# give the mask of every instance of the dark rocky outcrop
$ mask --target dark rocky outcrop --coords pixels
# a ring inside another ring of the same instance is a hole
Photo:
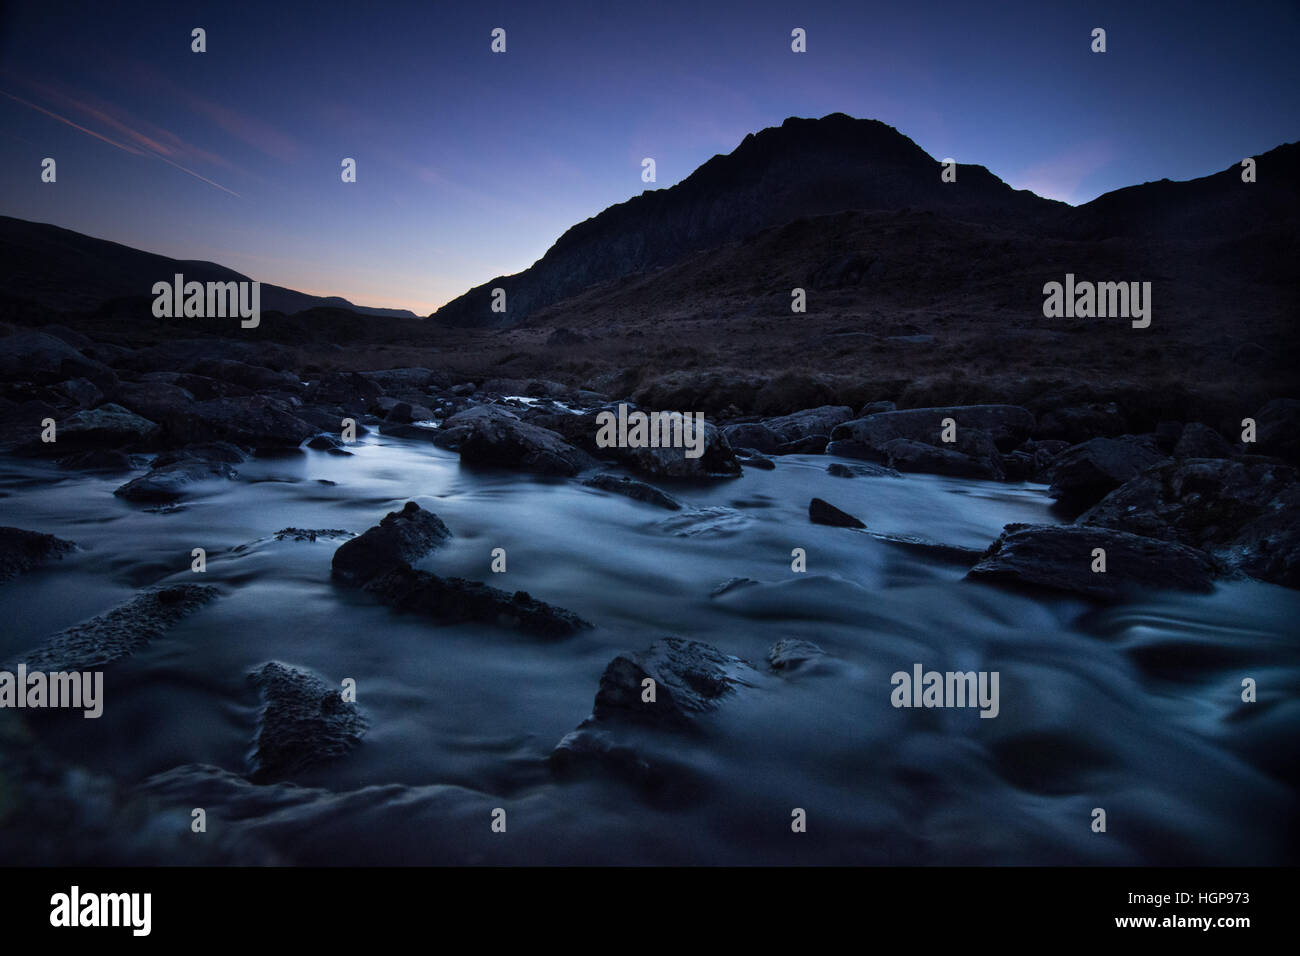
[[[335,551],[331,570],[335,579],[345,584],[360,585],[394,568],[415,562],[443,545],[453,534],[436,514],[423,510],[416,502],[407,502],[402,510],[388,513],[377,526],[346,542]]]
[[[1154,466],[1115,490],[1078,518],[1078,524],[1116,529],[1183,544],[1208,552],[1223,566],[1290,587],[1300,587],[1300,485],[1295,468],[1267,458],[1249,457],[1238,459],[1187,459]]]
[[[863,522],[819,498],[814,498],[810,500],[809,511],[810,522],[838,527],[859,528],[867,527]]]
[[[1216,431],[1201,423],[1189,423],[1183,429],[1171,452],[1175,458],[1231,458],[1235,452],[1231,445]]]
[[[170,434],[186,442],[226,441],[251,448],[295,448],[319,430],[297,415],[293,407],[281,400],[260,396],[247,396],[215,399],[190,404],[179,410],[165,422]]]
[[[341,689],[305,671],[277,662],[269,662],[250,675],[250,680],[260,691],[263,703],[254,749],[249,759],[249,778],[259,783],[282,779],[312,765],[345,755],[357,746],[368,725],[355,703],[343,700]]]
[[[1218,570],[1208,556],[1185,545],[1098,527],[1070,526],[1035,526],[1012,524],[994,541],[980,562],[969,571],[968,578],[1003,581],[1071,592],[1102,601],[1113,601],[1145,591],[1167,589],[1205,592],[1211,590]],[[1105,549],[1106,572],[1092,572],[1094,548]]]
[[[7,581],[54,559],[61,560],[62,556],[75,550],[75,544],[52,535],[9,527],[0,527],[0,582]]]

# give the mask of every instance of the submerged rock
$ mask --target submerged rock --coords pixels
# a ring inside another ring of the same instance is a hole
[[[600,473],[583,481],[583,485],[622,495],[670,510],[679,510],[683,507],[680,502],[658,489],[644,482],[607,473]]]
[[[769,666],[776,671],[789,672],[800,668],[824,656],[826,652],[820,646],[808,641],[797,639],[781,639],[774,644],[767,655]]]
[[[250,675],[250,680],[260,689],[263,704],[255,746],[250,758],[250,780],[264,782],[285,777],[313,764],[343,756],[358,744],[367,724],[356,705],[342,699],[341,689],[305,671],[277,662],[269,662]]]
[[[106,613],[71,627],[48,639],[44,645],[16,658],[15,662],[25,662],[30,670],[53,671],[76,671],[93,670],[130,655],[215,598],[219,592],[209,585],[180,584],[143,592],[130,601]]]
[[[827,466],[827,473],[833,476],[846,478],[859,477],[888,477],[901,478],[900,472],[893,468],[873,463],[849,464],[834,462]]]
[[[1168,589],[1207,592],[1212,590],[1217,569],[1208,556],[1184,545],[1104,528],[1077,526],[1034,526],[1011,523],[967,575],[974,579],[1000,580],[1072,592],[1103,601],[1113,601],[1144,591]],[[1106,571],[1092,571],[1095,548],[1105,549]]]
[[[445,624],[475,621],[516,628],[547,637],[565,636],[593,626],[574,613],[535,599],[525,591],[507,592],[482,583],[454,577],[447,578],[402,564],[365,583],[365,590],[396,609],[423,614]]]
[[[353,585],[360,585],[392,569],[418,560],[442,545],[452,537],[452,533],[436,514],[423,510],[416,502],[408,501],[400,512],[391,512],[382,519],[379,525],[346,542],[336,550],[332,564],[333,575],[339,581]]]
[[[809,519],[814,523],[840,527],[859,528],[867,527],[862,521],[844,512],[820,498],[814,498],[810,501],[809,510]]]
[[[75,551],[75,544],[52,535],[9,527],[0,527],[0,583],[27,572],[52,559],[61,559],[63,555]]]

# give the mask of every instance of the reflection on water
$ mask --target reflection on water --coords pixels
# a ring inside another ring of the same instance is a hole
[[[668,489],[689,507],[676,513],[570,482],[463,468],[454,453],[374,435],[348,458],[315,453],[239,465],[240,481],[213,483],[179,507],[149,511],[112,497],[123,478],[90,477],[13,459],[0,464],[0,523],[69,537],[83,549],[65,561],[0,586],[0,660],[38,644],[46,635],[123,602],[140,586],[192,580],[190,550],[206,548],[208,582],[222,597],[105,675],[105,715],[96,722],[47,714],[28,722],[48,750],[129,786],[181,765],[204,764],[242,773],[259,707],[246,674],[271,658],[314,670],[333,683],[352,676],[371,729],[351,757],[301,773],[293,782],[337,794],[262,789],[265,807],[197,781],[182,796],[242,822],[291,862],[962,863],[1293,863],[1300,594],[1249,581],[1223,583],[1212,595],[1155,594],[1142,603],[1099,609],[1067,597],[1017,593],[964,581],[959,549],[983,549],[1008,521],[1054,522],[1042,488],[925,476],[843,479],[825,474],[826,456],[793,456],[731,482]],[[667,634],[696,638],[762,667],[768,648],[782,637],[815,641],[830,655],[817,666],[729,699],[698,738],[671,742],[683,786],[655,799],[613,778],[557,783],[543,763],[552,746],[588,714],[605,663]],[[598,625],[558,643],[481,625],[441,626],[394,612],[328,581],[335,541],[275,541],[282,527],[363,530],[409,499],[438,514],[456,534],[424,567],[534,594]],[[928,669],[1000,671],[1001,714],[989,721],[973,710],[893,709],[889,675],[919,662]],[[811,525],[806,507],[816,495],[867,522],[867,532]],[[511,813],[507,836],[489,832],[489,812],[499,805]],[[1240,702],[1241,678],[1258,681],[1259,704]],[[490,573],[492,549],[508,551],[508,574]],[[790,833],[793,807],[808,811],[808,833]],[[806,549],[807,573],[791,572],[791,549]],[[1107,810],[1107,833],[1090,830],[1094,807]],[[757,581],[711,596],[725,580]]]

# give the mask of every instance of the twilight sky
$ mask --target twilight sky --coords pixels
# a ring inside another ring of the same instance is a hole
[[[982,164],[1012,185],[1075,204],[1135,182],[1200,177],[1300,136],[1300,6],[1292,0],[1242,3],[896,2],[567,2],[215,3],[10,1],[0,14],[0,213],[50,223],[173,257],[213,260],[264,281],[367,305],[409,308],[422,316],[479,282],[528,267],[570,226],[642,191],[641,158],[655,157],[658,189],[675,184],[715,153],[731,152],[746,134],[797,117],[841,112],[891,123],[935,157]],[[1108,53],[1090,53],[1091,29],[1106,28]],[[808,53],[791,53],[790,30],[807,29]],[[56,158],[58,183],[40,182],[41,159]],[[342,158],[357,159],[357,183],[340,182]],[[507,30],[507,53],[490,53],[490,31]],[[207,53],[190,52],[193,27],[207,29]]]

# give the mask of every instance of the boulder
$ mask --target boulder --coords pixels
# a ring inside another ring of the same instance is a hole
[[[483,407],[450,417],[441,430],[449,437],[453,434],[446,428],[466,429],[458,436],[458,449],[463,463],[520,469],[543,475],[572,476],[599,464],[590,455],[567,442],[556,432],[530,424],[503,410],[471,416]]]
[[[1000,480],[1005,477],[1002,461],[991,441],[980,442],[968,432],[965,445],[978,453],[964,453],[952,447],[945,447],[903,438],[892,439],[879,446],[889,467],[899,472],[927,473],[977,479]]]
[[[770,667],[777,672],[790,672],[800,669],[824,656],[825,652],[820,646],[808,641],[797,639],[783,639],[777,641],[768,652],[767,659]]]
[[[1030,436],[1035,426],[1034,416],[1025,408],[1009,405],[973,405],[924,408],[879,412],[836,425],[830,436],[835,441],[856,441],[872,448],[896,438],[903,438],[929,444],[942,445],[943,419],[950,418],[955,421],[958,443],[965,431],[978,431],[988,436],[1000,450],[1010,451]]]
[[[685,456],[687,449],[680,447],[649,447],[604,449],[605,453],[612,454],[624,465],[643,474],[659,479],[715,479],[739,477],[742,472],[741,465],[726,437],[711,422],[704,424],[704,446],[702,456],[693,458]]]
[[[215,399],[194,403],[169,416],[165,423],[170,434],[187,442],[226,441],[253,448],[296,448],[318,429],[297,415],[291,405],[277,399],[260,396]]]
[[[1010,524],[968,574],[969,578],[1003,581],[1076,593],[1099,601],[1115,601],[1144,592],[1164,589],[1209,592],[1218,569],[1206,554],[1183,545],[1105,528],[1080,526],[1036,526]],[[1092,571],[1095,548],[1105,549],[1106,571]]]
[[[111,402],[95,409],[78,411],[57,424],[55,442],[31,441],[20,449],[24,454],[45,456],[96,449],[125,448],[146,446],[159,435],[160,429],[157,424]]]
[[[1256,444],[1245,446],[1253,453],[1278,457],[1294,464],[1300,464],[1300,399],[1276,399],[1266,404],[1254,417],[1256,421]]]
[[[1300,489],[1296,469],[1269,458],[1247,457],[1239,459],[1188,459],[1168,462],[1147,470],[1115,490],[1078,518],[1078,524],[1121,530],[1188,545],[1207,552],[1223,566],[1268,581],[1294,588],[1300,587]]]
[[[1159,451],[1137,439],[1095,438],[1066,449],[1058,455],[1051,470],[1051,483],[1049,494],[1061,501],[1063,505],[1080,510],[1094,504],[1107,494],[1145,469],[1165,459]]]
[[[188,460],[179,461],[154,469],[120,486],[114,491],[114,495],[133,502],[158,504],[174,502],[191,493],[197,485],[214,480],[231,480],[237,477],[237,472],[224,462]]]
[[[408,501],[402,510],[388,513],[378,525],[341,545],[334,554],[331,571],[336,580],[354,586],[360,585],[394,568],[415,562],[443,545],[453,534],[436,514],[423,510],[416,502]]]
[[[819,498],[812,498],[809,507],[810,522],[838,527],[859,528],[867,527],[863,522]]]

